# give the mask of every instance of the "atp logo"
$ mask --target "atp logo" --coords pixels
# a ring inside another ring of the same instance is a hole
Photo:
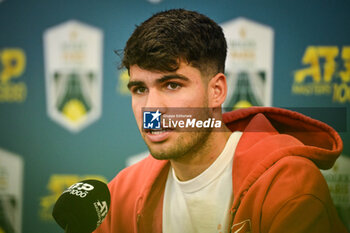
[[[98,216],[98,220],[97,225],[98,227],[102,222],[103,220],[106,216],[108,212],[108,208],[107,203],[106,201],[98,201],[94,203],[94,206]]]
[[[82,180],[95,179],[99,180],[106,183],[109,181],[105,177],[98,175],[83,175],[83,176],[72,174],[52,174],[48,182],[47,187],[47,195],[40,197],[39,211],[39,215],[41,220],[46,221],[53,221],[52,213],[53,207],[57,200],[63,192],[69,188],[72,188],[69,190],[74,190],[74,195],[80,196],[82,199],[86,195],[89,190],[93,190],[94,187],[89,184],[81,184],[83,183],[78,184],[78,182]]]
[[[95,187],[87,183],[83,183],[79,182],[79,183],[74,184],[68,188],[68,189],[63,192],[64,193],[68,192],[69,193],[72,195],[74,195],[78,196],[82,198],[84,198],[88,195],[89,191],[93,190],[94,188]]]
[[[24,102],[26,98],[27,94],[27,87],[23,81],[15,80],[22,77],[26,67],[26,55],[24,50],[20,48],[7,48],[1,49],[0,47],[0,103],[5,102],[11,103],[18,102],[16,103]]]
[[[161,129],[161,111],[160,113],[158,109],[156,112],[152,111],[144,111],[143,114],[143,128],[146,129]]]

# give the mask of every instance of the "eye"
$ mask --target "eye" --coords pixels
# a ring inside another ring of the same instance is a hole
[[[170,90],[176,90],[180,88],[182,86],[180,84],[173,82],[169,82],[166,84],[166,88]]]
[[[147,90],[147,88],[143,86],[137,86],[139,87],[134,87],[131,91],[133,92],[131,93],[138,94],[142,94],[146,92]]]

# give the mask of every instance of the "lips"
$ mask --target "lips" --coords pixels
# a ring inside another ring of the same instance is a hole
[[[169,135],[172,131],[172,129],[164,129],[160,130],[146,130],[146,137],[152,142],[161,142],[166,140],[169,136]]]

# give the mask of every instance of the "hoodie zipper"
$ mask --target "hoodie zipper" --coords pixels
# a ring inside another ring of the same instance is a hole
[[[135,233],[143,232],[139,229],[141,229],[141,219],[142,215],[141,212],[141,208],[142,204],[143,196],[141,196],[137,199],[136,210],[136,226]]]

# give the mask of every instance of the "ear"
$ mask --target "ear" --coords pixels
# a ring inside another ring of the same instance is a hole
[[[208,100],[209,107],[215,108],[217,107],[221,107],[226,98],[227,92],[227,84],[226,77],[223,73],[219,73],[210,79],[210,80],[208,84],[208,95],[209,99]]]

